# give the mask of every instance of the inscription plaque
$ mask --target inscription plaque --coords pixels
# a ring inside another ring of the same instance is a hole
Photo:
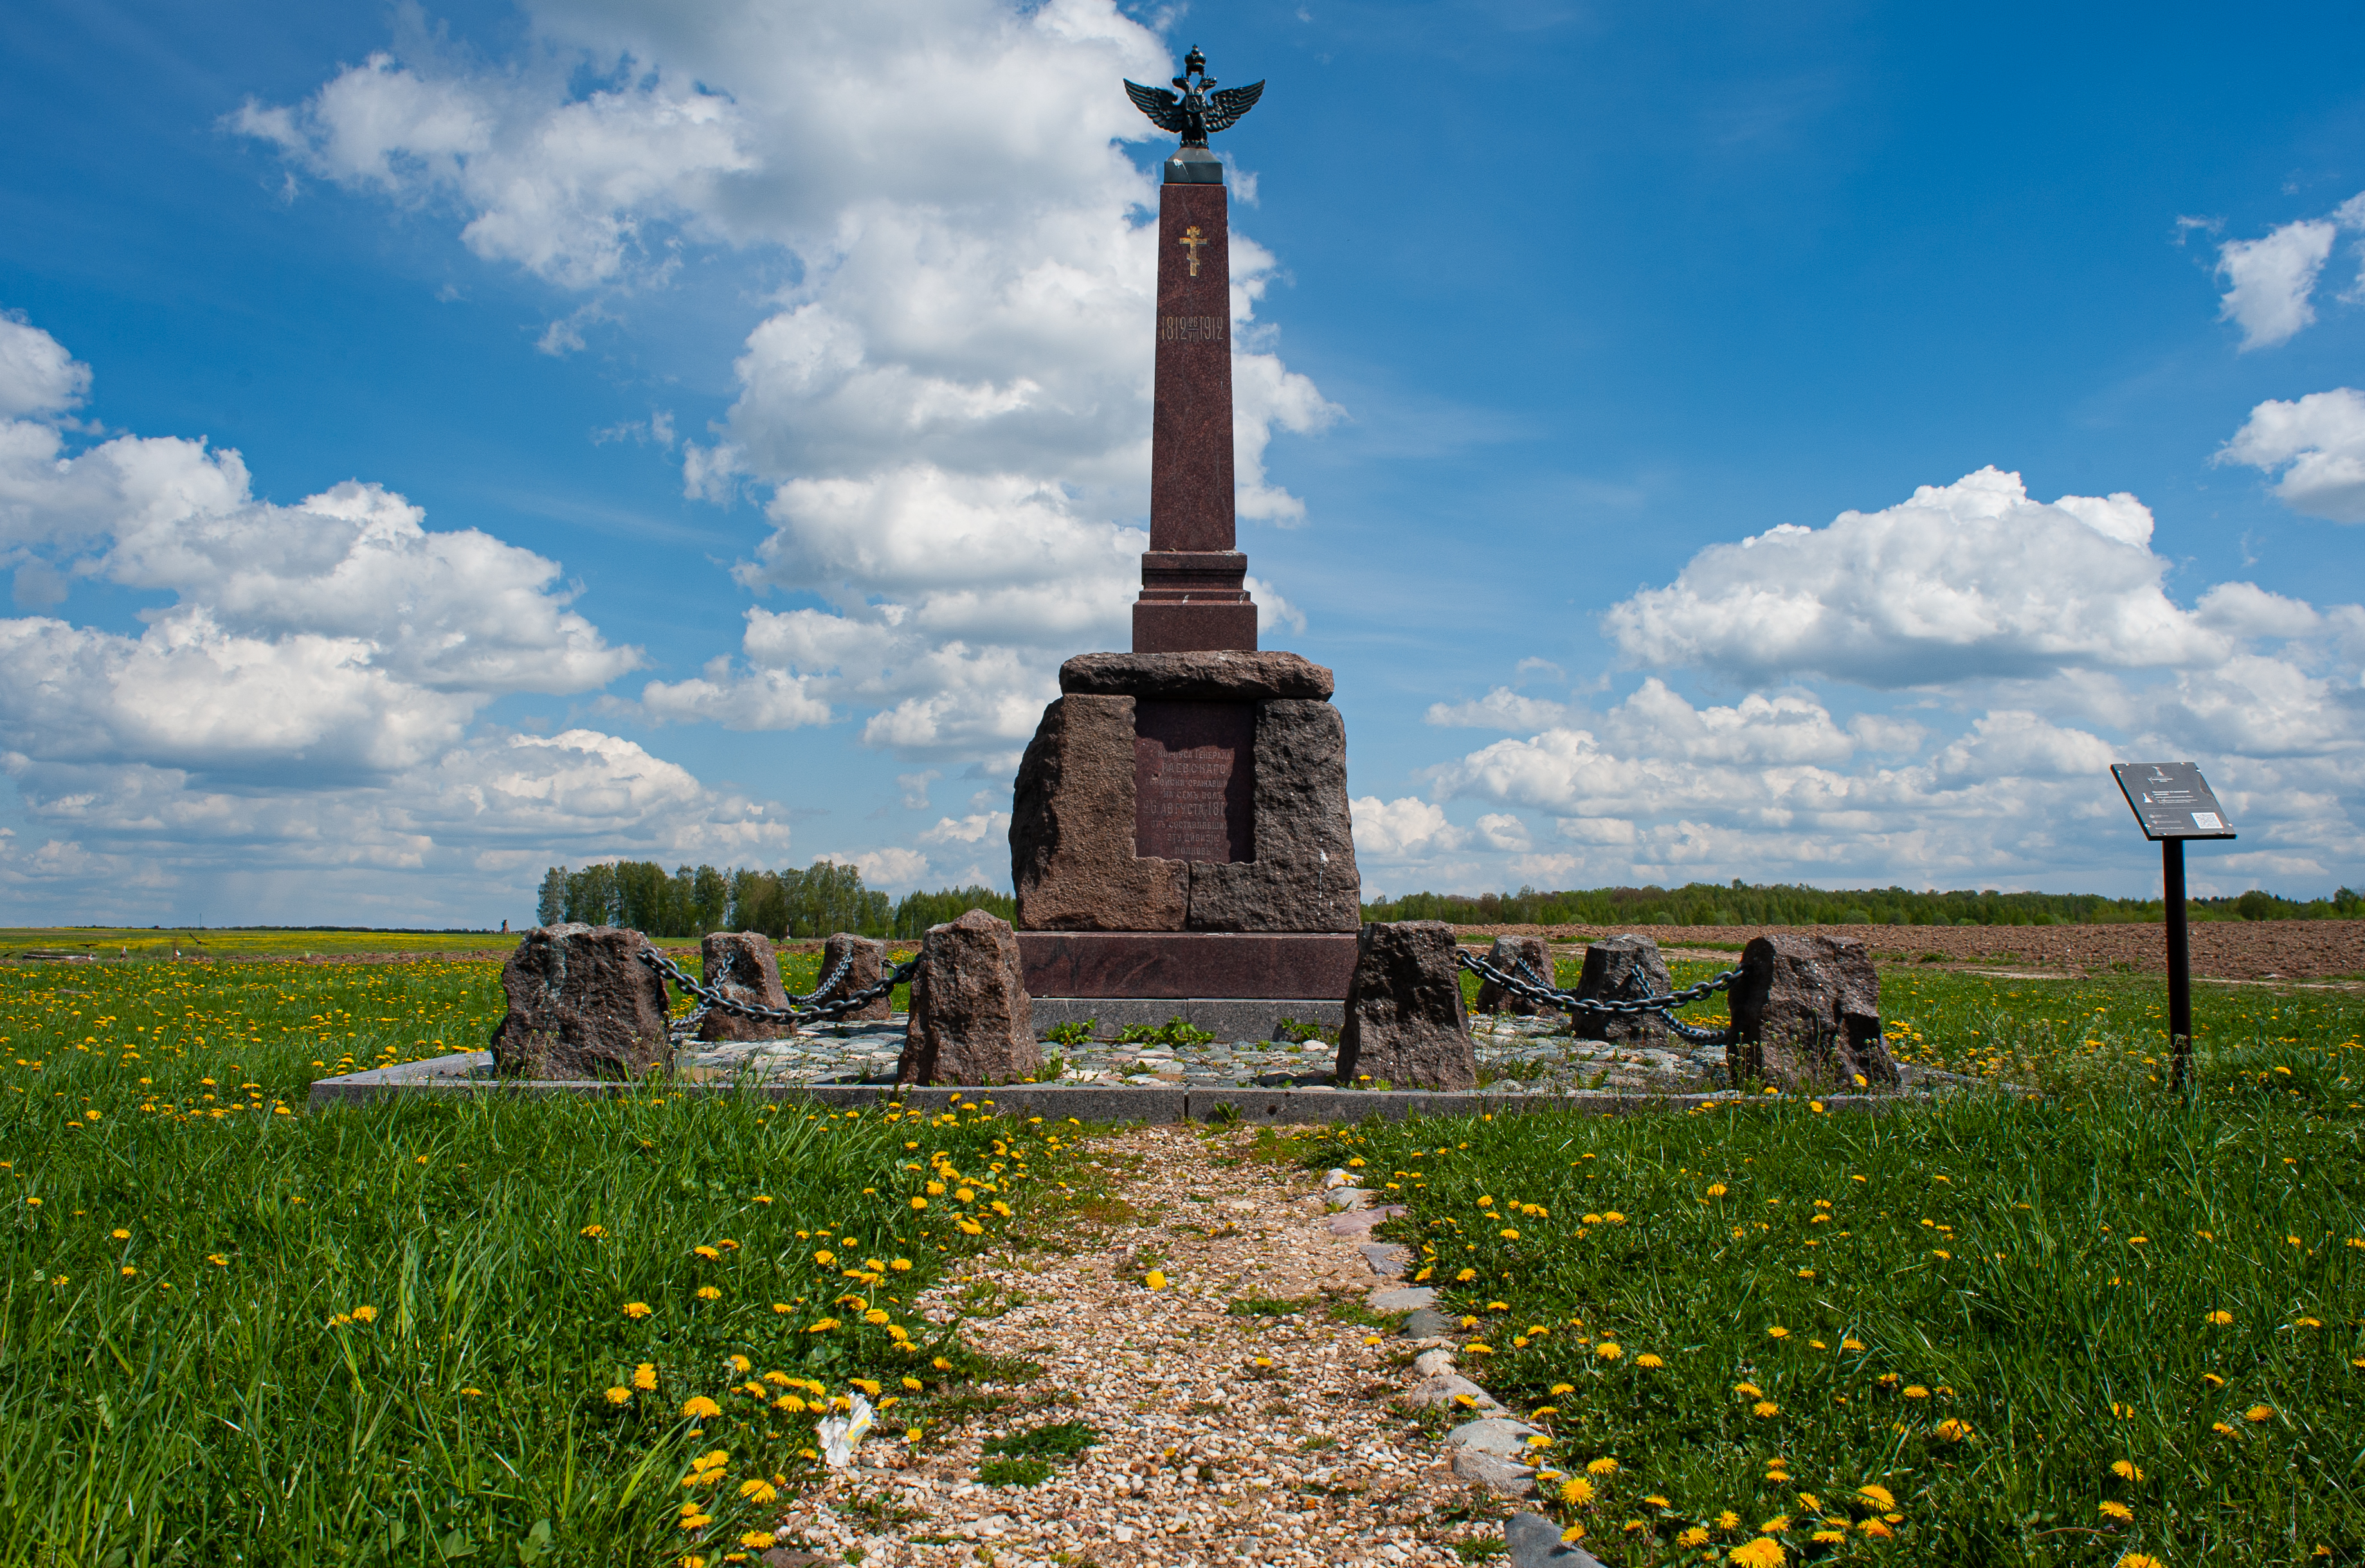
[[[1138,700],[1135,706],[1137,813],[1134,846],[1137,856],[1216,863],[1245,862],[1253,858],[1253,749],[1257,705],[1244,702]]]
[[[2194,764],[2173,762],[2154,764],[2117,764],[2112,770],[2147,838],[2155,840],[2194,838],[2235,838],[2235,830]]]

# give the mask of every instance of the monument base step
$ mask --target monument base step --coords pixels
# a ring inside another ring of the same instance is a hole
[[[1358,941],[1354,933],[1096,932],[1022,930],[1016,933],[1026,991],[1035,998],[1188,999],[1224,998],[1290,1001],[1311,998],[1343,1002],[1352,975]]]
[[[1284,1020],[1335,1031],[1344,1025],[1343,1001],[1321,999],[1227,998],[1049,997],[1031,997],[1034,1026],[1038,1036],[1056,1025],[1093,1021],[1096,1036],[1106,1037],[1129,1025],[1160,1026],[1177,1015],[1222,1040],[1275,1040]]]

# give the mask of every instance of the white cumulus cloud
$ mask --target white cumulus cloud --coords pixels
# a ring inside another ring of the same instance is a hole
[[[693,853],[723,859],[786,851],[788,825],[768,806],[709,790],[685,770],[622,738],[577,729],[552,738],[470,731],[502,694],[594,691],[641,663],[639,650],[609,644],[560,586],[558,564],[475,530],[431,531],[420,509],[377,485],[350,481],[286,507],[257,499],[240,454],[174,437],[119,437],[76,452],[61,424],[0,419],[0,561],[15,562],[21,604],[28,573],[46,573],[55,588],[29,597],[58,604],[75,579],[98,579],[163,598],[136,635],[45,613],[0,619],[0,758],[29,830],[0,840],[0,881],[28,912],[84,917],[156,913],[145,900],[210,889],[216,912],[416,920],[425,909],[464,919],[513,910],[520,874],[538,857]],[[0,319],[21,334],[10,353],[49,376],[16,402],[52,413],[87,386],[87,374],[39,330]],[[372,880],[383,872],[433,872],[430,879]]]
[[[451,203],[472,249],[594,299],[553,324],[555,350],[579,345],[615,299],[670,283],[689,244],[777,248],[791,269],[735,363],[739,397],[712,440],[684,445],[685,490],[723,502],[753,492],[772,530],[736,574],[748,589],[817,598],[820,605],[750,615],[738,655],[683,681],[649,683],[638,700],[644,716],[762,729],[824,723],[862,711],[864,741],[913,757],[1003,756],[1031,731],[1062,656],[1126,644],[1147,496],[1156,191],[1119,146],[1157,134],[1114,86],[1171,73],[1166,46],[1108,0],[929,0],[888,9],[749,0],[626,15],[603,5],[529,5],[541,52],[499,68],[452,56],[425,38],[345,71],[298,105],[247,105],[233,123],[313,175],[408,205]],[[1294,526],[1306,510],[1264,467],[1273,435],[1317,431],[1339,412],[1278,357],[1255,315],[1274,276],[1274,257],[1237,229],[1232,249],[1238,509],[1242,518]],[[1303,629],[1304,618],[1276,589],[1259,583],[1262,627]]]
[[[1477,703],[1432,709],[1432,722],[1483,723],[1515,733],[1429,771],[1435,817],[1415,817],[1395,801],[1374,844],[1423,839],[1463,853],[1416,866],[1440,887],[1471,890],[1538,879],[1560,886],[1725,879],[1940,885],[2128,880],[2127,826],[2107,768],[2113,760],[2199,759],[2244,832],[2240,848],[2214,852],[2203,875],[2234,890],[2269,876],[2303,881],[2341,876],[2365,849],[2365,834],[2340,802],[2365,755],[2365,606],[2314,604],[2243,581],[2214,584],[2187,610],[2161,590],[2167,563],[2149,551],[2151,516],[2131,495],[2034,502],[2014,477],[1990,469],[1877,513],[1848,513],[1821,530],[1793,526],[1701,552],[1668,588],[1643,590],[1613,610],[1607,622],[1629,657],[1758,687],[1729,703],[1699,703],[1654,673],[1602,712],[1528,711],[1508,688]],[[1821,682],[1849,684],[1873,700],[1842,722]],[[1482,806],[1474,834],[1457,840],[1448,806]]]
[[[2274,346],[2288,341],[2316,319],[2311,297],[2337,236],[2337,227],[2327,220],[2302,220],[2281,226],[2260,239],[2228,241],[2220,248],[2218,272],[2230,285],[2221,299],[2220,319],[2236,323],[2243,331],[2242,350]]]
[[[2128,668],[2201,664],[2224,656],[2231,644],[2169,599],[2160,586],[2169,563],[2149,549],[2152,515],[2133,495],[2034,501],[2017,476],[1988,467],[1946,486],[1922,486],[1906,501],[1876,512],[1845,511],[1823,529],[1785,523],[1743,542],[1701,550],[1668,587],[1643,590],[1612,608],[1604,623],[1629,661],[1648,667],[1694,666],[1752,681],[1813,674],[1883,688],[2041,675],[2069,667]]]
[[[0,418],[11,419],[61,413],[79,404],[88,392],[91,377],[89,366],[74,360],[50,334],[34,326],[17,315],[0,313]]]
[[[2229,285],[2221,300],[2220,319],[2236,323],[2242,330],[2241,351],[2275,346],[2290,340],[2317,319],[2312,296],[2340,232],[2365,230],[2365,193],[2359,193],[2324,218],[2303,219],[2281,225],[2259,239],[2231,241],[2220,245],[2216,271]],[[2342,297],[2348,300],[2365,293],[2365,268],[2360,268],[2356,292]]]
[[[1366,855],[1380,862],[1415,858],[1462,847],[1470,839],[1467,831],[1451,823],[1441,807],[1414,796],[1389,801],[1373,796],[1351,801],[1352,834],[1359,861]]]
[[[2241,464],[2280,476],[2273,487],[2274,495],[2292,510],[2339,522],[2365,523],[2365,394],[2348,386],[2304,396],[2294,401],[2269,399],[2254,408],[2245,423],[2216,455],[2216,462]]]

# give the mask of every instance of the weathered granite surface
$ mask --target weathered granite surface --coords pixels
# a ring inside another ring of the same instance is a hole
[[[851,956],[851,961],[839,983],[813,1000],[823,1003],[877,985],[885,971],[886,944],[880,940],[843,932],[832,934],[824,942],[819,974],[824,979],[836,972],[838,965]],[[862,1007],[838,1015],[840,1019],[850,1021],[881,1021],[892,1016],[891,996],[883,994]]]
[[[1665,994],[1674,990],[1672,978],[1653,937],[1629,932],[1597,939],[1587,946],[1576,991],[1580,999],[1619,1001]],[[1573,1027],[1577,1037],[1663,1046],[1670,1036],[1663,1014],[1575,1014]]]
[[[1551,988],[1555,985],[1554,970],[1547,942],[1539,936],[1496,936],[1486,960],[1497,969]],[[1482,980],[1474,1003],[1474,1011],[1485,1013],[1507,1013],[1516,1016],[1535,1016],[1541,1011],[1550,1011],[1541,1004],[1507,990],[1491,980]]]
[[[582,1080],[633,1078],[662,1069],[669,1062],[668,1002],[663,980],[635,957],[647,942],[642,933],[622,928],[566,924],[525,932],[504,968],[500,980],[509,1008],[489,1041],[497,1070],[503,1076]]]
[[[1880,1030],[1877,976],[1867,946],[1860,941],[1821,935],[1783,934],[1754,938],[1746,946],[1730,1002],[1737,1039],[1730,1053],[1733,1074],[1738,1081],[1760,1080],[1785,1088],[1894,1087],[1900,1073]]]
[[[1018,769],[1010,834],[1018,925],[1030,930],[1149,931],[1180,930],[1186,924],[1189,863],[1134,855],[1135,787],[1134,699],[1130,696],[1070,695],[1050,703]]]
[[[1344,1083],[1386,1082],[1397,1088],[1463,1090],[1476,1086],[1476,1067],[1459,982],[1453,928],[1443,921],[1365,924],[1360,931],[1356,968],[1349,990],[1338,1058],[1338,1074]]]
[[[1186,925],[1194,931],[1353,932],[1361,926],[1360,878],[1355,859],[1346,784],[1343,716],[1328,702],[1317,700],[1273,700],[1259,703],[1254,750],[1254,858],[1243,863],[1191,862]]]
[[[1041,1054],[1034,1035],[1030,1000],[1025,989],[1018,945],[1011,926],[981,910],[970,910],[955,921],[930,928],[922,941],[918,969],[912,982],[910,1023],[896,1077],[898,1084],[996,1084],[1036,1078],[1041,1070]]]
[[[704,984],[733,1001],[753,1005],[785,1009],[787,1000],[771,939],[759,932],[714,932],[701,939]],[[790,1032],[788,1025],[759,1021],[720,1011],[710,1011],[701,1021],[697,1037],[705,1041],[773,1039]]]
[[[1081,655],[1065,661],[1059,671],[1060,689],[1067,694],[1120,695],[1169,700],[1208,700],[1328,699],[1336,689],[1332,671],[1290,652],[1202,651],[1163,654],[1103,652]]]

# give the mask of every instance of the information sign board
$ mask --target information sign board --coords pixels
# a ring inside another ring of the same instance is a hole
[[[2148,839],[2236,838],[2236,833],[2194,763],[2113,764],[2112,771]]]

